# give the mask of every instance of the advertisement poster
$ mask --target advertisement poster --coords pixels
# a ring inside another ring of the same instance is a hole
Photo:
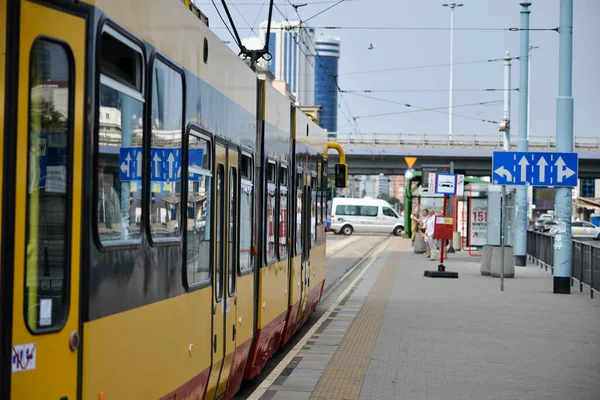
[[[487,242],[487,228],[488,222],[487,199],[472,199],[471,206],[471,212],[469,221],[470,227],[470,237],[469,246],[484,246]]]

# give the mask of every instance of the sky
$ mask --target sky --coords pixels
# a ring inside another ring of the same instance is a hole
[[[343,93],[339,101],[344,112],[338,111],[338,132],[376,133],[407,133],[444,135],[448,133],[449,72],[450,52],[450,10],[442,5],[443,1],[421,0],[346,0],[310,20],[307,24],[316,28],[316,35],[333,35],[341,38],[341,56],[339,62],[339,87],[344,91],[373,91],[369,93]],[[487,62],[491,59],[502,59],[508,50],[513,58],[519,56],[520,32],[500,30],[520,26],[520,0],[463,0],[464,6],[456,9],[454,16],[454,134],[498,134],[498,124],[483,121],[500,121],[503,117],[503,91],[487,91],[483,89],[502,89],[504,84],[503,62]],[[596,118],[600,111],[600,0],[574,0],[573,66],[574,136],[600,137],[600,131]],[[531,53],[530,134],[536,136],[555,136],[558,81],[559,34],[554,31],[530,31],[530,46],[539,46]],[[268,17],[268,0],[227,0],[227,4],[242,38],[256,35],[247,28],[252,25],[257,33],[259,24]],[[559,0],[531,0],[530,28],[551,29],[559,26]],[[196,0],[196,4],[209,18],[211,28],[238,53],[236,46],[210,1]],[[327,0],[290,0],[292,4],[308,4],[297,9],[301,19],[305,20],[335,3]],[[519,135],[519,92],[511,90],[511,136]],[[287,0],[274,0],[281,10],[290,20],[299,18]],[[512,88],[519,88],[520,61],[512,60]],[[327,26],[376,28],[325,30]],[[285,20],[280,13],[273,8],[273,21]],[[386,30],[381,27],[420,28],[416,29]],[[227,19],[219,0],[214,0],[222,14]],[[416,107],[436,110],[415,112]],[[375,114],[399,113],[394,115],[375,116]],[[367,49],[372,42],[374,49]]]

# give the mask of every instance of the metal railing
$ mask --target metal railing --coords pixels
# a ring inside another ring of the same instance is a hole
[[[576,279],[579,283],[580,292],[583,292],[583,285],[588,285],[590,292],[590,297],[594,298],[594,291],[600,292],[600,248],[584,241],[572,240],[572,260],[571,287]],[[528,231],[527,236],[527,253],[531,260],[547,271],[549,266],[553,274],[554,256],[554,237],[548,234],[532,231]]]
[[[470,148],[501,149],[503,146],[504,134],[454,134],[452,140],[448,139],[448,134],[402,133],[337,133],[329,138],[343,145],[366,145],[375,146],[379,145],[386,146],[421,147],[454,148]],[[530,149],[545,150],[554,150],[556,146],[556,137],[549,135],[530,136],[528,145]],[[574,151],[600,151],[600,136],[591,137],[575,136],[574,141]],[[518,138],[512,137],[511,146],[516,148]]]

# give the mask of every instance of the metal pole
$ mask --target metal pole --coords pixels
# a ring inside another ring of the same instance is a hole
[[[519,125],[518,152],[528,152],[527,127],[527,107],[528,85],[528,72],[529,30],[529,16],[530,12],[528,8],[531,4],[531,2],[526,1],[519,4],[523,7],[521,13],[521,45],[520,52],[521,56],[520,71],[520,76]],[[527,220],[527,188],[520,185],[517,190],[516,219],[515,224],[516,228],[514,252],[516,266],[526,266]]]
[[[503,151],[510,151],[510,106],[511,94],[510,90],[511,84],[511,62],[510,53],[506,52],[505,56],[504,71],[504,108],[503,123],[500,129],[504,131]],[[500,245],[501,249],[500,260],[500,290],[504,292],[504,276],[505,254],[506,230],[506,208],[505,185],[502,185],[501,190],[500,226],[501,230]]]
[[[503,116],[505,123],[504,134],[503,151],[510,151],[510,111],[511,93],[510,89],[511,85],[511,62],[510,53],[506,52],[505,58],[504,69],[504,116]]]
[[[501,240],[500,269],[500,290],[504,292],[504,274],[505,252],[505,242],[506,222],[505,218],[506,214],[505,201],[505,185],[502,185],[501,190],[501,210],[500,208],[501,216]]]
[[[452,206],[449,212],[448,211],[447,213],[445,208],[444,213],[445,217],[447,215],[452,216],[456,221],[456,217],[454,207],[455,200],[456,195],[449,195],[448,197],[448,201]],[[453,240],[451,239],[450,238],[447,252],[448,254],[455,253],[455,250],[453,246]],[[450,161],[450,174],[454,174],[455,173],[454,168],[454,161]],[[455,193],[456,191],[456,184],[457,182],[455,177],[455,179]],[[453,232],[454,234],[454,230],[453,228]]]
[[[453,36],[454,28],[453,30],[454,22],[454,6],[449,7],[451,11],[450,16],[451,14],[450,41],[450,71],[449,94],[449,108],[448,112],[449,116],[449,141],[452,141],[453,137]]]
[[[557,117],[556,130],[557,152],[573,152],[573,112],[574,108],[572,94],[572,42],[573,20],[573,0],[561,0],[560,5],[559,50],[559,88],[557,102]],[[554,293],[570,294],[569,280],[571,275],[572,261],[572,236],[571,227],[572,205],[571,188],[557,188],[555,200],[556,216],[560,232],[555,236],[554,247]]]
[[[537,48],[540,46],[529,46],[528,57],[529,57],[528,66],[528,87],[527,108],[527,138],[529,141],[530,135],[530,90],[531,84],[530,86],[531,78],[531,60],[532,50]]]
[[[442,4],[442,6],[450,8],[451,13],[450,14],[450,71],[449,94],[449,107],[448,111],[449,119],[449,142],[452,142],[453,134],[453,50],[454,22],[454,9],[457,7],[461,7],[464,5],[461,3],[449,3],[447,4]]]

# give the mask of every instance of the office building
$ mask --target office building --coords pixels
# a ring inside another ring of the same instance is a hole
[[[331,36],[319,36],[315,41],[316,56],[314,84],[315,95],[315,104],[321,105],[321,126],[329,132],[337,133],[338,90],[338,65],[340,54],[340,38]]]
[[[314,88],[315,88],[314,29],[306,26],[300,26],[300,21],[286,21],[278,22],[272,21],[269,37],[269,52],[272,58],[266,62],[266,67],[273,75],[275,80],[285,81],[289,86],[290,92],[295,96],[297,106],[310,106],[315,105]],[[267,21],[260,25],[260,40],[266,44]]]

